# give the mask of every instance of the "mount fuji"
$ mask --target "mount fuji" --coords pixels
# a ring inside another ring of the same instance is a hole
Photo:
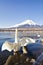
[[[15,25],[10,28],[31,28],[34,27],[32,28],[37,27],[35,28],[39,27],[43,27],[43,26],[38,25],[38,24],[31,20],[28,20],[24,21],[21,23]]]

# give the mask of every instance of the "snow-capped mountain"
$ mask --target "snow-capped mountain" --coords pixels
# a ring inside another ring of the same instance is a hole
[[[23,22],[15,25],[14,27],[17,27],[25,25],[37,25],[34,21],[30,20],[27,20]]]
[[[15,25],[11,27],[12,29],[12,27],[15,28],[32,28],[37,27],[35,28],[39,27],[43,27],[39,25],[38,24],[31,20],[27,20],[25,21],[24,21],[21,23]]]

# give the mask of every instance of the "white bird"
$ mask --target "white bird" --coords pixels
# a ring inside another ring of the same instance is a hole
[[[11,52],[13,50],[14,51],[18,51],[19,50],[21,46],[25,46],[30,43],[36,43],[34,42],[36,41],[31,38],[25,38],[19,39],[19,43],[18,40],[18,30],[16,28],[15,37],[15,42],[11,43],[12,42],[5,41],[2,46],[2,50],[1,48],[2,51],[7,50]]]
[[[2,50],[1,48],[2,51],[7,50],[11,52],[13,49],[13,51],[17,50],[15,51],[19,50],[20,46],[20,43],[18,41],[18,30],[16,28],[15,35],[15,42],[11,43],[12,42],[5,41],[2,46]]]

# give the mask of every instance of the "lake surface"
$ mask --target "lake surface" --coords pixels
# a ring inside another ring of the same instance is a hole
[[[14,42],[15,41],[14,38],[14,36],[15,38],[14,33],[6,33],[0,32],[0,47],[1,49],[2,45],[6,40],[10,42]]]
[[[0,47],[1,49],[2,45],[5,41],[14,42],[15,40],[15,33],[13,32],[0,32]],[[33,37],[32,36],[32,38],[33,38]]]

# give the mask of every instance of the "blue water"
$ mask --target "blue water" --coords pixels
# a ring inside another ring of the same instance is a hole
[[[0,32],[0,47],[1,47],[3,43],[7,40],[7,41],[14,42],[15,34],[14,32]]]
[[[14,33],[6,33],[0,32],[0,50],[2,46],[2,45],[6,40],[10,42],[14,42],[15,41],[14,38]]]
[[[14,33],[10,33],[6,32],[8,33],[0,32],[0,50],[2,46],[2,45],[5,41],[14,42],[15,40],[15,38]],[[29,46],[29,49],[32,45],[31,43]],[[37,46],[36,44],[34,47]]]

